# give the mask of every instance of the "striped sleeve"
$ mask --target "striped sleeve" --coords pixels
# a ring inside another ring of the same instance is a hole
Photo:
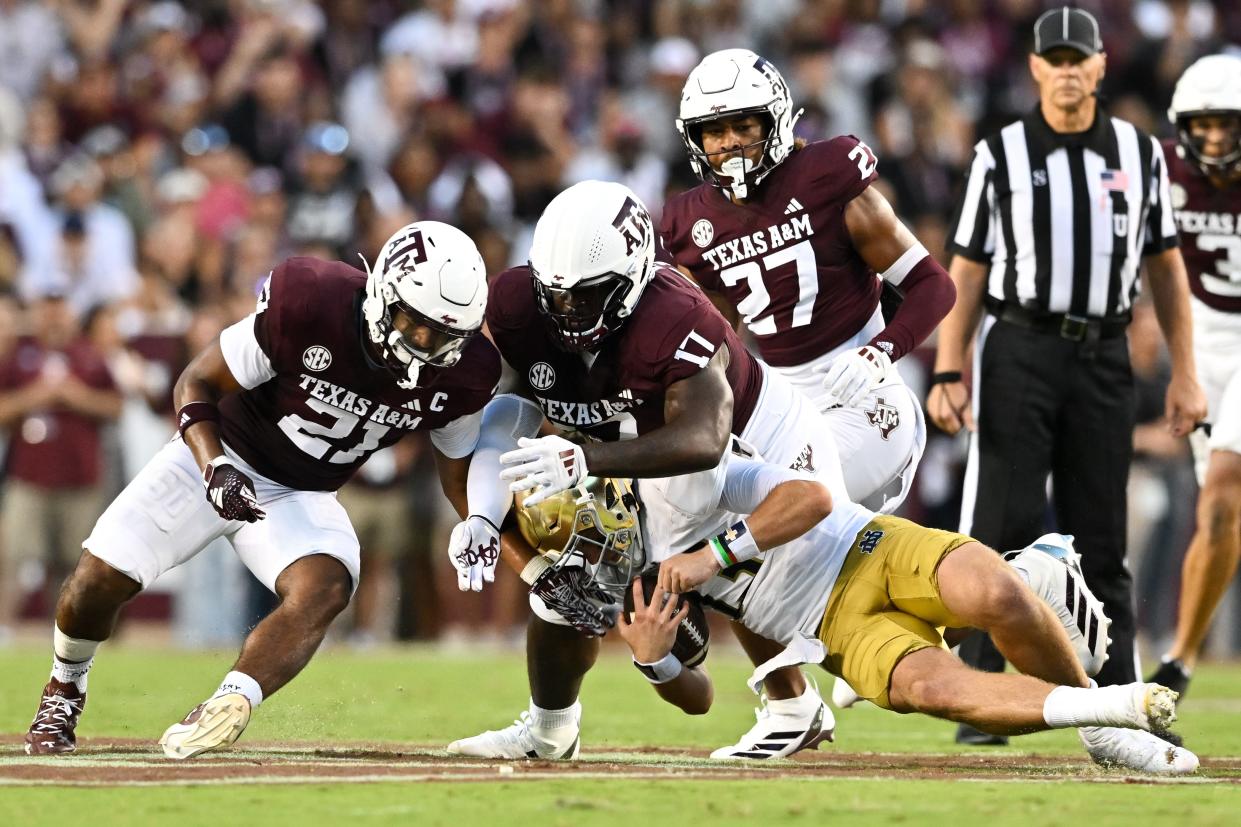
[[[1152,143],[1150,201],[1142,256],[1159,253],[1179,246],[1179,242],[1170,197],[1170,185],[1167,166],[1163,148],[1159,141],[1152,137],[1146,137]]]
[[[974,261],[985,263],[990,261],[995,248],[994,188],[992,178],[996,165],[995,159],[987,142],[983,140],[977,144],[962,196],[956,210],[949,247],[951,252]]]

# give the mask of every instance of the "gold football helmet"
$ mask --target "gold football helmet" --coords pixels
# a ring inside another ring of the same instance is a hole
[[[533,506],[517,508],[518,526],[524,538],[539,552],[555,559],[554,565],[584,565],[594,574],[594,583],[614,597],[622,598],[633,578],[639,574],[646,563],[638,516],[641,509],[629,479],[588,477],[582,484]],[[520,503],[529,492],[516,495],[516,501]]]

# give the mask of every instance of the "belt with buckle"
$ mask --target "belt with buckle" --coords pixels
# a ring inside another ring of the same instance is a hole
[[[1037,332],[1054,334],[1067,340],[1079,342],[1083,341],[1115,338],[1124,334],[1129,324],[1129,317],[1109,318],[1085,317],[1072,314],[1056,314],[1033,311],[1013,303],[997,301],[988,297],[985,303],[986,309],[998,319]]]

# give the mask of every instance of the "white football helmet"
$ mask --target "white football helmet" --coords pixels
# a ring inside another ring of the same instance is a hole
[[[1241,167],[1241,58],[1219,54],[1201,58],[1188,67],[1177,82],[1168,113],[1169,118],[1177,129],[1180,146],[1184,154],[1205,171],[1228,172]],[[1203,155],[1202,141],[1193,137],[1189,128],[1189,118],[1205,115],[1230,116],[1235,119],[1232,148],[1219,157],[1207,157]]]
[[[481,255],[468,235],[450,225],[434,221],[421,221],[404,226],[386,241],[373,268],[363,261],[367,271],[366,297],[361,305],[369,339],[376,347],[384,365],[399,377],[399,385],[407,389],[415,386],[422,366],[449,367],[457,362],[467,341],[482,328],[487,295],[486,271]]]
[[[648,211],[636,194],[622,184],[590,180],[573,185],[554,198],[536,223],[529,259],[539,310],[548,320],[561,346],[571,351],[590,350],[611,333],[616,331],[636,306],[654,271],[654,227]]]
[[[683,90],[676,127],[689,154],[692,168],[701,179],[731,191],[738,198],[746,198],[751,187],[756,186],[787,157],[794,144],[794,126],[802,111],[793,112],[789,87],[773,64],[748,49],[726,49],[707,55],[689,75]],[[759,115],[767,124],[763,155],[757,165],[742,157],[727,159],[719,170],[715,170],[702,146],[702,125],[718,118]]]

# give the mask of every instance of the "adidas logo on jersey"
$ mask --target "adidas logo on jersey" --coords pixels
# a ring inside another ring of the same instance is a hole
[[[784,213],[788,215],[805,209],[796,198],[792,198],[786,207]]]

